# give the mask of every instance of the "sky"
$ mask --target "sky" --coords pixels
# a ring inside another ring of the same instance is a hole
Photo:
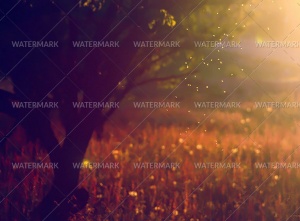
[[[242,44],[243,50],[250,54],[254,56],[260,57],[264,57],[273,49],[261,49],[257,50],[255,46],[255,41],[298,41],[300,46],[300,29],[298,26],[300,23],[300,0],[296,1],[297,0],[279,1],[265,0],[250,14],[251,18],[247,18],[252,22],[245,30],[241,37]],[[280,61],[284,61],[290,63],[300,63],[300,57],[299,48],[290,48],[278,49],[274,51],[270,57],[272,59],[276,59]]]

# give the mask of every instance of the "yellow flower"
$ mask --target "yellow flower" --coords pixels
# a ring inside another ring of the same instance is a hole
[[[129,195],[133,197],[137,197],[137,195],[138,195],[136,191],[131,191],[130,190]]]

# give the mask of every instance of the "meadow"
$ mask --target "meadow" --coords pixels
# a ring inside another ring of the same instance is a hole
[[[300,183],[300,176],[299,169],[293,168],[257,168],[257,163],[272,162],[299,162],[298,138],[300,133],[300,127],[292,120],[288,121],[281,116],[280,110],[262,124],[258,123],[258,113],[255,119],[243,112],[224,112],[218,111],[204,124],[186,126],[171,124],[165,125],[146,122],[138,129],[128,135],[135,125],[128,124],[117,128],[113,123],[107,123],[102,139],[92,138],[83,163],[100,162],[117,163],[119,168],[85,168],[81,170],[81,186],[87,189],[90,194],[89,202],[86,208],[72,217],[72,220],[187,220],[299,220],[300,192],[298,191]],[[51,182],[52,173],[51,169],[35,170],[25,178],[29,170],[12,169],[11,162],[38,161],[47,155],[38,144],[28,144],[15,148],[22,143],[22,136],[11,137],[7,148],[15,150],[9,152],[8,157],[1,157],[1,197],[13,191],[1,205],[0,215],[2,220],[21,220],[22,214],[27,217],[31,209],[36,206],[49,189]],[[156,169],[148,168],[136,168],[135,164],[140,162],[150,162],[179,163],[181,167]],[[210,163],[235,163],[240,166],[236,168],[197,168],[194,163]],[[15,186],[24,179],[20,186]],[[19,147],[21,152],[16,151]]]

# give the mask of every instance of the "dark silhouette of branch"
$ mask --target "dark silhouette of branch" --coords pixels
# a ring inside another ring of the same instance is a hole
[[[136,87],[144,85],[149,83],[156,82],[168,81],[169,80],[183,78],[188,76],[190,72],[186,72],[188,73],[184,73],[179,75],[172,75],[164,77],[152,78],[145,80],[134,85],[136,86]]]
[[[20,98],[16,96],[16,95],[5,90],[0,89],[0,112],[8,115],[14,118],[18,118],[20,113],[20,111],[18,111],[18,109],[13,108],[12,105],[11,101],[15,100],[16,101],[20,101]]]
[[[114,97],[114,101],[116,102],[120,102],[134,87],[135,89],[135,85],[134,85],[130,83],[131,84],[126,85],[125,89],[124,89]],[[116,108],[112,108],[108,110],[105,114],[106,117],[108,118],[115,112]]]
[[[126,85],[126,88],[116,95],[115,94],[114,100],[115,102],[119,102],[133,89],[140,86],[153,82],[157,82],[166,81],[174,79],[179,79],[188,76],[190,72],[189,72],[178,75],[172,75],[165,77],[157,78],[153,78],[145,80],[136,84],[130,84]],[[106,118],[108,118],[115,112],[116,108],[112,108],[109,110],[104,114]]]
[[[173,50],[169,50],[169,51],[159,56],[155,59],[153,60],[149,60],[151,61],[147,63],[143,66],[146,67],[144,66],[150,67],[157,62],[158,62],[167,57],[173,54],[174,52]]]

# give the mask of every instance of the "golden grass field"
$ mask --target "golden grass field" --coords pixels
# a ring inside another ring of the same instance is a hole
[[[200,220],[300,220],[300,214],[300,173],[300,169],[291,168],[277,169],[260,169],[255,167],[256,162],[297,162],[300,158],[298,147],[299,142],[300,129],[298,125],[292,123],[278,124],[287,121],[275,115],[263,124],[255,124],[256,120],[239,113],[231,113],[217,112],[211,120],[195,129],[197,124],[190,127],[171,125],[166,126],[162,125],[156,126],[146,123],[129,136],[129,126],[117,128],[107,123],[102,140],[92,139],[85,157],[85,163],[92,162],[115,162],[120,164],[119,169],[81,169],[81,180],[85,180],[80,184],[90,192],[90,198],[87,207],[79,213],[73,216],[72,220],[182,220],[193,221]],[[47,191],[51,182],[52,171],[35,170],[14,191],[1,209],[1,217],[5,217],[8,213],[16,217],[2,220],[19,220],[17,209],[26,215],[33,208]],[[27,174],[29,170],[12,170],[10,164],[12,160],[21,162],[30,159],[41,159],[46,153],[37,145],[32,144],[22,147],[22,153],[12,153],[8,158],[1,158],[1,166],[6,169],[1,171],[1,194],[6,195]],[[164,162],[180,162],[180,168],[174,169],[140,169],[134,168],[133,164],[137,162]],[[240,168],[198,169],[193,164],[197,162],[215,162],[240,163]]]

